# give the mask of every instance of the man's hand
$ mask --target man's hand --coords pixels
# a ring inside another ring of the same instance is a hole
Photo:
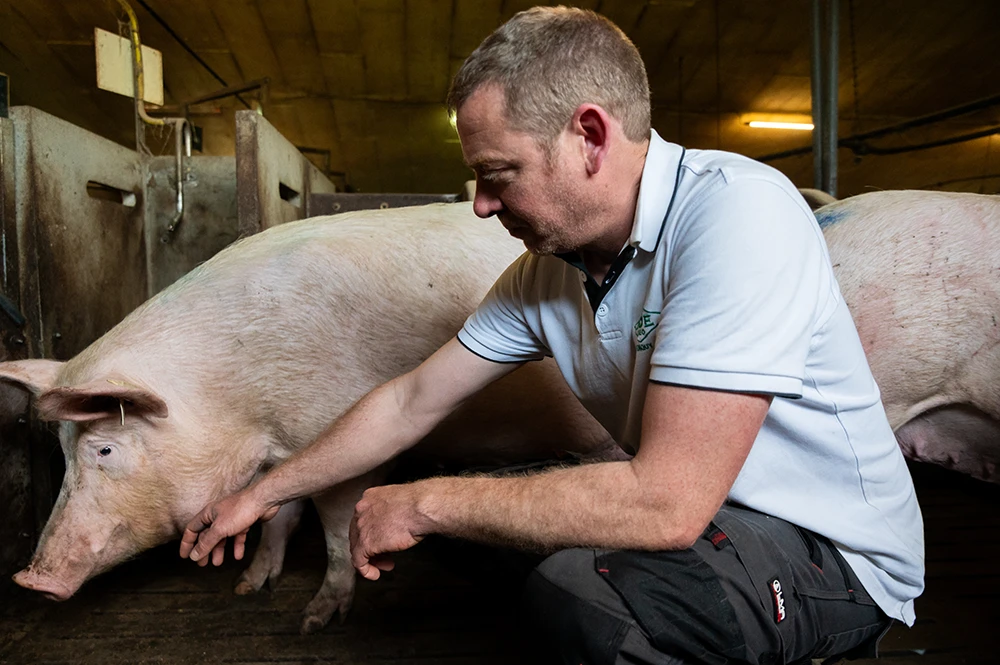
[[[208,505],[188,523],[183,534],[180,547],[180,556],[184,558],[189,557],[201,566],[207,565],[210,557],[213,564],[218,567],[223,561],[227,537],[234,537],[234,558],[240,561],[244,554],[246,536],[249,529],[258,519],[265,521],[274,518],[281,506],[265,506],[260,504],[251,491],[247,489]]]
[[[352,563],[362,576],[370,580],[378,580],[381,571],[391,571],[395,563],[385,554],[408,549],[421,541],[430,531],[430,521],[420,513],[417,507],[422,485],[428,481],[421,483],[376,487],[368,489],[357,504],[350,529],[350,543]]]

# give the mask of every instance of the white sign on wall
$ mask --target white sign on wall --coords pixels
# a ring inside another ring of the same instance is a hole
[[[133,58],[130,40],[115,34],[95,27],[95,41],[97,72],[97,84],[99,88],[134,98]],[[162,54],[158,51],[143,45],[141,49],[144,81],[143,99],[147,102],[162,106],[164,102]]]

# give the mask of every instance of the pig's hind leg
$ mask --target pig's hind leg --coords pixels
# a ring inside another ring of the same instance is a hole
[[[339,613],[339,622],[343,622],[352,604],[355,586],[355,570],[350,560],[349,539],[349,530],[355,506],[367,488],[382,481],[385,474],[381,468],[340,484],[313,498],[323,526],[327,548],[328,567],[321,587],[305,609],[301,626],[302,634],[314,633],[325,627],[335,613]]]
[[[304,499],[283,504],[276,516],[262,525],[262,535],[250,565],[240,576],[234,591],[239,595],[245,595],[259,591],[267,581],[272,587],[281,574],[288,540],[298,527],[304,506]]]

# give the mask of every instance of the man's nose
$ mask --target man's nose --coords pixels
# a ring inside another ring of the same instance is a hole
[[[503,204],[498,197],[486,191],[487,190],[477,182],[473,208],[475,214],[481,218],[487,218],[496,214],[503,209]]]

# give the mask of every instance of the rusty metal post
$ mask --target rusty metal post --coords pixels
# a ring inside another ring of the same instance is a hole
[[[812,0],[811,11],[811,88],[812,94],[814,187],[836,197],[837,186],[839,75],[839,0]]]
[[[25,565],[31,554],[36,522],[32,489],[32,438],[29,424],[29,398],[27,392],[9,384],[0,384],[0,466],[0,504],[3,508],[3,517],[0,521],[0,594],[10,582],[10,575]],[[19,295],[18,252],[15,205],[14,123],[5,117],[0,117],[0,234],[2,238],[2,289],[3,307],[0,313],[0,339],[2,343],[2,361],[28,357],[23,328],[25,320],[20,314]]]
[[[270,227],[310,216],[310,193],[335,193],[336,186],[274,127],[262,116],[252,111],[236,111],[236,147],[237,193],[240,237],[248,236]]]
[[[824,145],[822,140],[823,132],[824,114],[822,110],[823,91],[822,80],[823,73],[822,60],[822,13],[821,8],[822,0],[812,0],[810,28],[811,46],[810,54],[811,60],[810,78],[811,86],[811,101],[812,117],[814,128],[812,133],[813,145],[813,188],[823,190],[823,169],[824,165],[823,154]]]

